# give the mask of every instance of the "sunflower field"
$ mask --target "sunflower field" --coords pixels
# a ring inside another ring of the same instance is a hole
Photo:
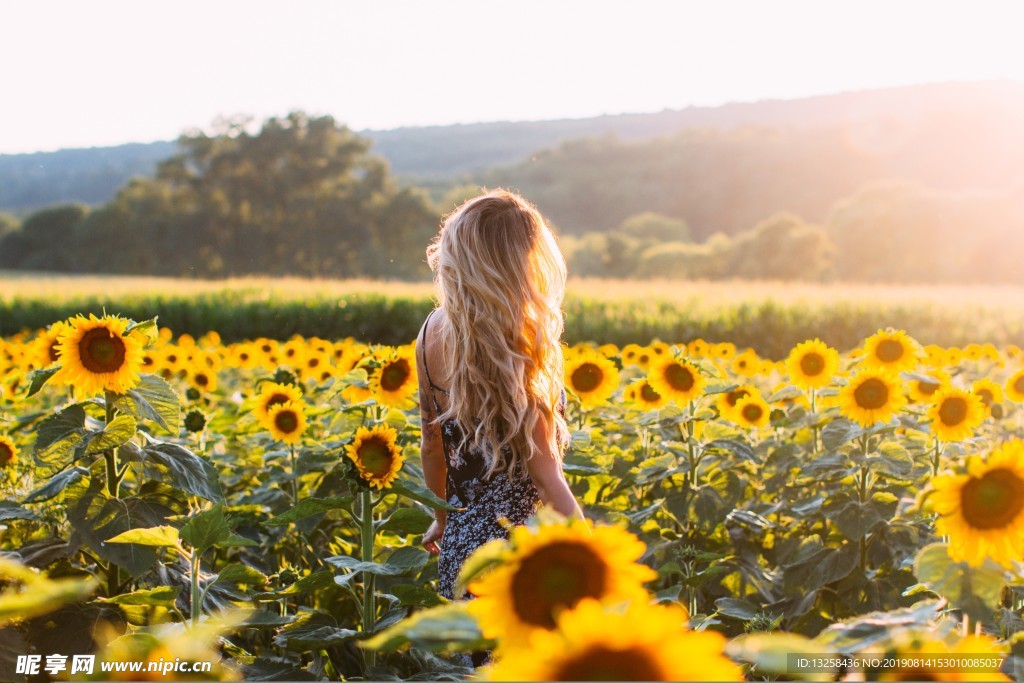
[[[566,417],[573,435],[563,468],[590,524],[561,519],[542,508],[532,522],[481,548],[465,565],[457,587],[470,599],[448,602],[436,594],[436,561],[418,543],[438,510],[451,507],[424,487],[418,452],[421,436],[414,348],[310,337],[223,342],[217,333],[175,335],[153,321],[90,314],[0,339],[0,681],[139,678],[137,674],[46,670],[50,656],[96,655],[97,661],[211,661],[210,671],[153,676],[162,680],[1023,680],[1024,661],[1024,354],[1014,345],[923,346],[899,329],[878,330],[855,348],[837,350],[816,339],[803,340],[777,361],[730,343],[577,344],[565,349]],[[43,656],[43,669],[26,672],[15,660],[26,653]]]

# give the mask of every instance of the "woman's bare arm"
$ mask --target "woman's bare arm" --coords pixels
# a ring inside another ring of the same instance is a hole
[[[534,430],[533,439],[538,449],[534,456],[527,460],[528,471],[543,503],[568,518],[584,519],[583,514],[564,476],[560,460],[552,449],[552,442],[549,436],[553,426],[550,422],[542,419],[538,423]]]
[[[417,367],[421,424],[421,463],[426,486],[442,500],[446,499],[446,465],[441,430],[435,422],[437,416],[430,387],[424,371],[421,334],[421,342],[418,349],[420,357]],[[446,512],[442,510],[434,510],[435,521],[424,535],[422,543],[427,550],[435,554],[439,552],[437,542],[442,536],[446,523]]]

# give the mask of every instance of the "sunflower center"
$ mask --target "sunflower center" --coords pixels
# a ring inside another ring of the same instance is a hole
[[[1015,391],[1018,393],[1024,394],[1024,373],[1021,373],[1016,379],[1013,385]]]
[[[918,385],[918,389],[922,395],[929,396],[936,392],[940,388],[940,383],[927,381],[919,381]]]
[[[196,384],[202,387],[205,387],[209,385],[209,378],[206,374],[202,373],[198,373],[194,376],[194,380]]]
[[[279,392],[271,395],[266,402],[266,409],[276,405],[285,403],[291,399],[288,395]]]
[[[82,364],[88,371],[99,374],[117,372],[125,363],[126,349],[122,339],[105,328],[97,328],[88,331],[83,335],[79,343],[79,353]]]
[[[763,408],[757,404],[746,404],[742,410],[742,414],[745,420],[749,422],[756,422],[763,416]]]
[[[58,343],[56,339],[48,346],[48,356],[51,362],[51,363],[56,362],[61,358],[58,352]]]
[[[640,396],[644,401],[655,402],[661,399],[661,396],[646,382],[644,382],[641,387],[640,392]]]
[[[405,359],[401,359],[383,366],[381,373],[380,385],[383,390],[388,391],[394,391],[402,387],[406,382],[411,373],[410,372],[409,362]]]
[[[960,397],[954,396],[945,399],[940,406],[938,413],[940,419],[943,424],[947,426],[956,426],[962,423],[966,419],[968,411],[967,401]]]
[[[876,410],[883,407],[887,404],[889,397],[889,390],[887,385],[882,380],[875,378],[868,378],[859,385],[854,392],[854,398],[858,406],[863,409],[872,410]]]
[[[678,363],[674,363],[666,368],[664,374],[665,380],[674,390],[683,392],[691,390],[695,383],[695,378],[690,368]]]
[[[961,507],[964,518],[972,528],[984,530],[1002,528],[1012,524],[1024,509],[1024,481],[1013,472],[1005,469],[995,469],[978,478],[971,478],[964,486],[961,492]]]
[[[821,374],[824,370],[826,366],[825,360],[819,353],[811,352],[801,356],[799,365],[802,372],[808,376],[815,376]]]
[[[551,630],[555,627],[555,614],[559,608],[572,608],[582,599],[587,597],[600,598],[606,590],[607,566],[597,554],[584,544],[575,542],[554,542],[539,549],[523,559],[512,580],[512,595],[513,607],[519,618],[530,624]]]
[[[357,451],[362,469],[375,477],[380,477],[387,473],[390,469],[392,461],[392,453],[387,443],[379,437],[371,437],[364,441]]]
[[[9,447],[6,443],[0,442],[0,465],[4,465],[11,461],[14,457],[14,453],[10,446]]]
[[[735,407],[739,400],[749,395],[749,391],[746,389],[737,389],[726,393],[726,402],[731,407]]]
[[[306,366],[312,369],[318,367],[320,362],[320,358],[314,357],[309,359]]]
[[[572,385],[578,392],[590,392],[595,390],[601,383],[604,377],[604,374],[600,367],[593,363],[584,363],[574,371],[571,376]]]
[[[604,645],[593,645],[576,656],[561,664],[554,673],[552,680],[563,681],[656,681],[665,679],[664,672],[648,650],[636,646],[625,649],[613,649]]]
[[[979,390],[975,392],[981,399],[983,404],[987,407],[992,405],[994,399],[994,395],[992,391],[984,388]]]
[[[285,434],[290,434],[298,429],[299,423],[298,417],[292,410],[281,410],[275,415],[274,424],[278,430]]]
[[[905,352],[903,344],[897,340],[889,339],[884,339],[877,344],[876,351],[876,355],[879,360],[886,363],[890,363],[898,361],[904,356]]]

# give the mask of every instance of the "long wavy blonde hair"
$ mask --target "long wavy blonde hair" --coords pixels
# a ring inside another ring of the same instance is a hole
[[[535,456],[538,448],[531,435],[542,419],[555,428],[549,431],[549,446],[560,458],[569,431],[557,407],[563,387],[563,358],[560,340],[564,324],[561,308],[566,284],[566,263],[553,235],[537,209],[518,194],[497,189],[470,200],[445,217],[438,235],[426,250],[440,304],[446,313],[438,330],[449,376],[449,399],[437,422],[456,418],[470,447],[501,456],[489,458],[488,476],[504,470],[525,477],[527,459]]]

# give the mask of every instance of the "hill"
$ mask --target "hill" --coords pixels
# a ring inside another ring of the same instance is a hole
[[[471,173],[471,179],[494,179],[483,174],[483,170],[527,160],[538,151],[584,137],[614,135],[625,142],[651,140],[689,128],[733,130],[747,126],[778,128],[841,128],[851,158],[836,160],[845,164],[862,156],[887,155],[892,163],[881,170],[908,173],[924,168],[934,177],[959,185],[962,169],[943,163],[936,146],[928,144],[902,144],[909,136],[921,141],[961,134],[959,141],[968,146],[977,131],[990,140],[998,133],[1005,134],[1013,150],[1021,139],[1014,123],[1024,117],[1024,83],[996,82],[935,84],[854,92],[792,100],[726,104],[718,107],[697,107],[656,113],[612,115],[583,119],[528,122],[499,122],[362,131],[374,141],[374,151],[384,156],[407,183],[448,184],[452,178]],[[158,161],[173,153],[173,141],[102,148],[68,149],[52,152],[0,156],[0,210],[26,212],[44,205],[65,202],[99,204],[108,201],[131,176],[152,174]],[[991,176],[1008,169],[1004,166],[976,169]],[[785,156],[790,150],[784,146],[776,151]],[[515,172],[505,177],[518,181]],[[831,194],[819,204],[834,200]]]

